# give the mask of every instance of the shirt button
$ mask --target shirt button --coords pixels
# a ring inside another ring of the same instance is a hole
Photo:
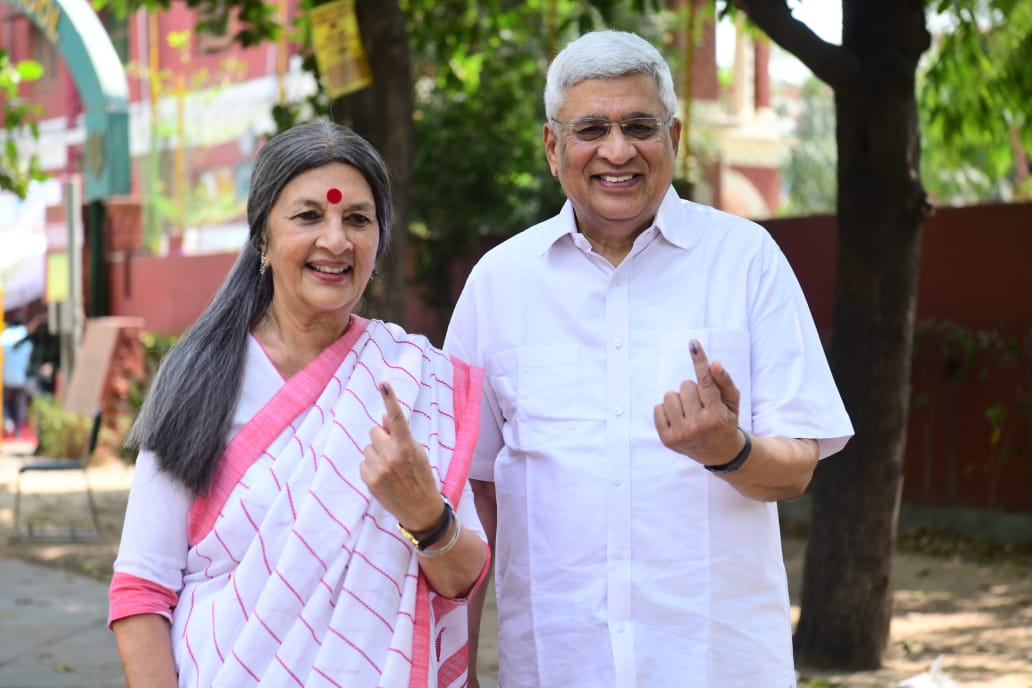
[[[618,276],[615,276],[613,280],[613,285],[615,286],[619,286],[623,283],[622,277]]]
[[[621,348],[623,343],[621,338],[618,337],[613,340],[613,346],[616,348]]]
[[[619,560],[623,560],[624,556],[624,554],[621,550],[617,550],[615,553],[615,558]]]
[[[613,411],[615,416],[620,416],[624,413],[622,407],[618,406],[616,407],[615,407]]]
[[[612,478],[612,482],[613,484],[618,486],[622,484],[622,479],[619,475],[614,475]]]

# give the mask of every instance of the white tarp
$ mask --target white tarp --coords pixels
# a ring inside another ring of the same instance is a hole
[[[9,191],[0,191],[0,282],[3,286],[3,307],[5,311],[13,310],[42,297],[45,289],[46,238],[45,234],[46,206],[60,201],[60,184],[56,179],[32,184],[24,201]]]

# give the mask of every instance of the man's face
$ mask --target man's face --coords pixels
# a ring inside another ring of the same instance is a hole
[[[545,123],[543,134],[546,151],[551,171],[558,178],[575,211],[580,231],[588,235],[632,238],[649,226],[673,179],[680,128],[680,120],[672,119],[660,100],[656,81],[649,75],[629,75],[613,79],[584,81],[567,90],[567,97],[556,118],[565,124]],[[653,118],[661,123],[653,136],[641,141],[633,135],[634,127],[625,133],[618,124],[631,118]],[[613,122],[607,134],[593,141],[581,140],[575,132],[575,123],[581,123],[586,119]]]

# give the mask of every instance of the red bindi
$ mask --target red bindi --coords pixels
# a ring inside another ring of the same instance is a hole
[[[330,188],[326,193],[326,198],[329,203],[334,204],[339,203],[342,199],[342,193],[339,189],[335,188]]]

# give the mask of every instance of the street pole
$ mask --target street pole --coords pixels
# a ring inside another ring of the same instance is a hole
[[[82,209],[82,197],[78,177],[74,177],[63,183],[68,254],[68,277],[69,285],[66,302],[62,304],[60,322],[61,361],[60,366],[64,380],[70,380],[75,363],[75,356],[79,341],[82,319],[83,284],[82,266],[83,232],[81,213]],[[91,283],[103,276],[93,272],[94,267],[91,254]]]

